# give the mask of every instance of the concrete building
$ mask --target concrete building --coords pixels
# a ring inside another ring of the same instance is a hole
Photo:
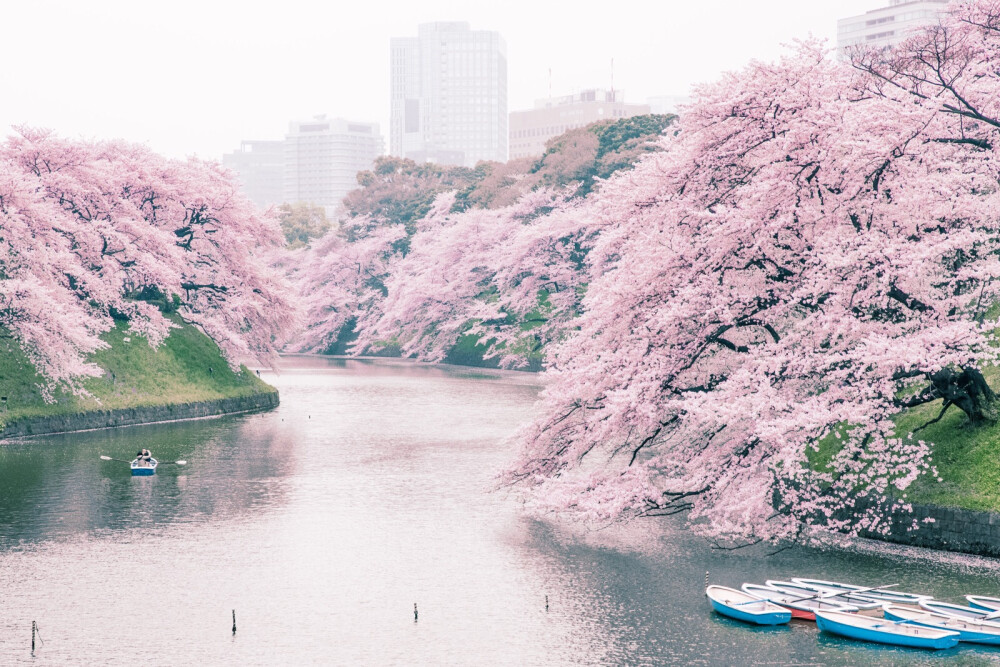
[[[622,91],[609,91],[598,89],[589,89],[570,96],[536,100],[533,109],[510,112],[510,159],[540,156],[545,150],[546,141],[571,129],[582,127],[601,120],[612,120],[650,113],[650,106],[646,104],[625,104]]]
[[[262,208],[282,203],[285,160],[284,142],[280,140],[267,140],[265,141],[242,141],[239,149],[222,157],[223,165],[237,173],[244,193],[256,204]]]
[[[646,101],[650,108],[650,113],[655,114],[678,114],[681,106],[692,103],[691,97],[679,95],[661,95],[657,96],[648,97]]]
[[[507,81],[506,45],[498,32],[471,30],[467,22],[440,22],[419,25],[416,38],[392,38],[390,45],[390,71],[391,96],[390,119],[390,148],[392,155],[416,160],[471,166],[482,160],[506,161],[508,152]]]
[[[284,159],[283,200],[290,203],[305,202],[324,206],[332,215],[346,194],[357,187],[356,175],[360,171],[369,169],[376,158],[384,153],[384,142],[377,123],[364,123],[318,116],[311,120],[291,123],[284,142]]]
[[[873,10],[861,15],[846,18],[838,20],[838,51],[844,58],[852,48],[861,46],[881,48],[899,43],[914,29],[936,22],[940,14],[946,7],[950,0],[889,0],[889,6]]]

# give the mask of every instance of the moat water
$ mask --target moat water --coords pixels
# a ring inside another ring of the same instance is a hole
[[[669,518],[595,529],[560,518],[533,520],[509,494],[492,491],[495,473],[514,455],[508,438],[530,419],[540,386],[535,375],[400,363],[293,358],[263,377],[281,390],[281,407],[266,413],[38,438],[0,446],[0,664],[203,665],[408,665],[921,664],[942,659],[960,664],[1000,664],[1000,649],[963,646],[938,654],[855,643],[819,633],[810,622],[765,631],[713,615],[704,596],[705,575],[724,585],[798,575],[888,585],[958,601],[964,593],[1000,595],[1000,564],[996,561],[862,542],[847,547],[795,548],[770,556],[767,547],[722,552]],[[128,459],[141,446],[162,460],[187,459],[187,467],[163,465],[151,478],[132,478],[125,464],[101,461],[100,454]],[[40,628],[34,656],[30,649],[32,620]]]

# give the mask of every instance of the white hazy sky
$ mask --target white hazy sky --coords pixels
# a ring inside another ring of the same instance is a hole
[[[467,20],[474,29],[498,30],[507,42],[510,110],[526,108],[548,93],[550,67],[553,95],[568,94],[584,87],[610,87],[613,57],[615,89],[624,89],[627,101],[644,102],[648,96],[685,94],[693,83],[714,79],[723,71],[739,68],[751,59],[773,59],[791,39],[813,35],[835,42],[837,19],[888,4],[887,0],[619,0],[580,2],[540,0],[427,0],[350,2],[310,0],[255,1],[181,0],[3,0],[0,4],[0,127],[6,135],[15,124],[49,127],[66,136],[89,138],[123,137],[175,157],[193,154],[212,159],[238,147],[240,140],[282,138],[289,120],[323,114],[379,123],[386,136],[389,110],[388,53],[390,37],[415,35],[417,23],[444,20]]]

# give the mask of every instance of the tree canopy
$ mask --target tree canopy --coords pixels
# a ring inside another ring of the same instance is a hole
[[[215,340],[234,368],[242,358],[269,358],[294,318],[285,280],[269,268],[269,252],[283,244],[277,220],[259,214],[219,165],[196,160],[170,161],[141,146],[120,142],[86,142],[61,139],[50,132],[24,128],[0,146],[0,325],[18,344],[49,384],[80,390],[73,378],[99,373],[86,357],[106,345],[100,338],[117,317],[129,320],[131,330],[156,347],[174,326],[163,311],[176,311]]]
[[[896,434],[893,416],[908,407],[937,400],[965,411],[972,426],[995,419],[994,397],[980,370],[998,357],[989,305],[996,303],[1000,233],[996,148],[1000,139],[1000,78],[994,65],[1000,55],[1000,2],[956,3],[943,23],[916,35],[894,50],[857,52],[852,63],[834,62],[817,44],[807,43],[776,64],[757,63],[701,90],[665,148],[605,185],[578,213],[603,229],[590,255],[591,278],[576,332],[556,349],[542,416],[523,434],[523,453],[507,472],[507,481],[533,487],[549,505],[604,519],[687,512],[708,533],[766,540],[793,535],[809,524],[886,531],[889,505],[906,507],[905,490],[919,475],[932,471],[931,446],[913,433]],[[809,454],[830,437],[839,443],[827,466],[812,466]]]

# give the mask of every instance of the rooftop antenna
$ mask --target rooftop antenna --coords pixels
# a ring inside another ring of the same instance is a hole
[[[616,101],[615,95],[614,82],[614,59],[612,56],[611,61],[611,103]]]

